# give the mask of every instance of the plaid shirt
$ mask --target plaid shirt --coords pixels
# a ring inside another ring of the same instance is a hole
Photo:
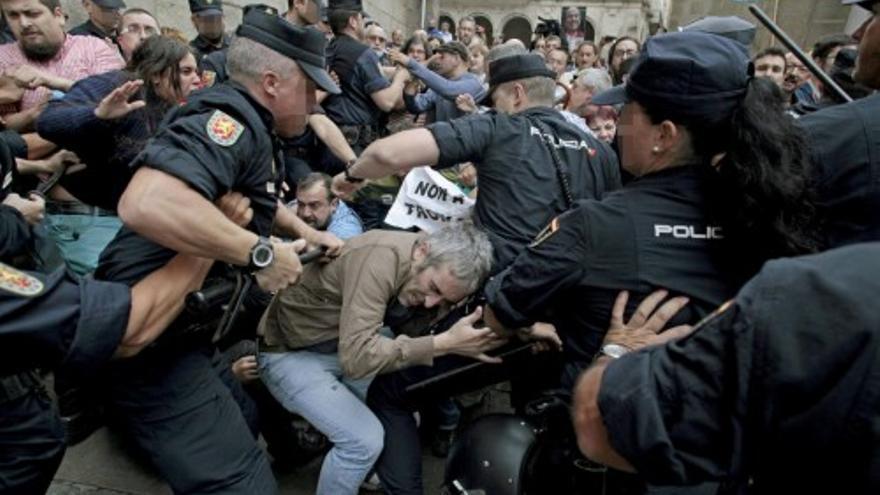
[[[17,43],[0,45],[0,71],[12,70],[22,64],[28,64],[55,75],[76,81],[89,76],[124,68],[124,61],[117,50],[111,47],[104,41],[95,37],[89,36],[66,35],[64,43],[55,57],[45,62],[37,62],[27,59]],[[20,102],[10,104],[0,105],[0,115],[5,115],[26,110],[35,106],[49,95],[50,91],[43,87],[32,90],[26,90]]]

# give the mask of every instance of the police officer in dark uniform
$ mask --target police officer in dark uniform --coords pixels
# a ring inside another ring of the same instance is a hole
[[[285,180],[289,188],[285,196],[289,199],[295,197],[295,184],[302,178],[319,168],[327,148],[321,142],[317,134],[310,125],[302,135],[281,140],[285,166]],[[217,83],[224,82],[229,78],[226,69],[226,51],[216,51],[204,57],[200,65],[202,82],[204,87],[210,87]],[[321,0],[308,0],[302,8],[294,4],[289,11],[281,15],[286,20],[297,26],[312,26],[320,20],[321,12],[326,16],[326,7]],[[245,15],[250,8],[261,7],[277,14],[274,8],[258,5],[245,6]],[[321,107],[316,106],[314,113],[326,114]],[[333,124],[325,119],[326,124]]]
[[[630,350],[617,358],[601,358],[577,383],[573,416],[581,450],[594,461],[635,472],[657,484],[689,485],[707,481],[723,482],[721,493],[823,493],[872,494],[880,492],[880,374],[880,316],[875,299],[880,290],[880,243],[850,245],[818,255],[771,261],[726,305],[689,335],[664,345],[635,350],[665,340],[654,325],[629,324],[610,329],[605,344]]]
[[[506,270],[486,285],[486,323],[494,328],[516,329],[540,321],[554,322],[562,340],[565,365],[562,383],[568,387],[599,351],[613,302],[619,290],[633,291],[636,302],[659,287],[691,299],[682,321],[694,322],[725,301],[769,258],[811,252],[817,249],[809,197],[809,164],[802,138],[791,119],[787,118],[767,81],[750,77],[750,62],[741,44],[726,37],[691,31],[656,36],[647,41],[627,84],[595,96],[596,105],[626,103],[622,111],[620,143],[622,167],[637,178],[601,201],[589,200],[553,220]]]
[[[131,288],[123,284],[97,281],[91,278],[77,280],[62,268],[49,275],[22,271],[0,262],[0,417],[0,490],[4,493],[44,493],[51,481],[65,450],[64,428],[35,368],[56,370],[81,379],[93,376],[113,357],[133,356],[155,339],[182,308],[185,294],[201,286],[211,261],[182,255]]]
[[[470,161],[474,163],[478,174],[479,192],[474,212],[475,222],[489,233],[496,254],[494,270],[499,270],[511,262],[553,216],[566,210],[575,200],[602,197],[605,193],[620,187],[620,176],[616,157],[607,146],[569,125],[543,94],[554,77],[537,55],[527,54],[502,58],[491,64],[489,97],[494,100],[497,112],[432,124],[425,128],[400,132],[371,145],[352,166],[334,178],[334,190],[346,196],[359,188],[364,179],[373,179],[407,171],[417,166],[430,165],[441,169]],[[530,91],[527,86],[539,88]]]
[[[846,104],[833,106],[803,117],[797,121],[807,133],[816,173],[820,211],[825,218],[827,235],[825,241],[830,248],[851,243],[880,240],[880,183],[876,179],[880,174],[880,95],[874,95]],[[845,5],[853,4],[872,12],[872,17],[853,35],[859,42],[858,57],[853,77],[855,82],[873,89],[880,89],[880,65],[877,61],[880,54],[880,37],[877,32],[880,25],[880,1],[842,0]]]
[[[192,16],[191,20],[198,34],[194,39],[190,41],[190,45],[195,52],[196,60],[200,65],[204,57],[216,51],[224,51],[229,48],[230,38],[224,31],[225,27],[222,0],[189,0],[189,5]]]
[[[315,29],[296,27],[262,8],[249,9],[227,54],[230,81],[194,94],[185,105],[173,110],[156,136],[132,163],[137,169],[118,207],[126,225],[103,253],[95,277],[132,284],[157,268],[177,251],[249,267],[262,290],[277,290],[295,282],[301,269],[294,246],[267,240],[273,228],[288,234],[292,212],[277,207],[283,170],[275,137],[301,134],[314,101],[315,84],[330,93],[339,91],[324,69],[325,37]],[[208,338],[169,338],[165,340],[138,357],[115,365],[107,380],[110,405],[138,445],[147,452],[161,474],[176,492],[273,493],[277,489],[265,455],[255,442],[229,389],[214,369],[219,357]],[[245,230],[220,218],[211,202],[230,189],[248,196],[254,217]]]
[[[328,47],[328,65],[339,77],[342,94],[328,97],[322,104],[327,115],[341,130],[356,154],[360,154],[369,144],[387,134],[385,127],[387,112],[403,106],[403,89],[410,76],[407,70],[398,69],[390,81],[381,73],[379,56],[363,42],[364,18],[360,0],[330,0],[328,6],[328,21],[335,36]],[[352,206],[362,219],[366,228],[374,228],[380,226],[394,198],[400,183],[370,185],[355,198]],[[325,151],[323,162],[318,170],[333,175],[342,171],[346,164],[330,153]]]
[[[124,1],[120,0],[90,0],[93,9],[101,9],[101,18],[115,19],[115,24],[111,26],[100,26],[96,24],[91,13],[89,19],[83,23],[71,29],[68,33],[72,35],[78,35],[93,36],[104,40],[108,39],[118,46],[117,38],[119,26],[121,22],[121,17],[120,10],[126,8]]]

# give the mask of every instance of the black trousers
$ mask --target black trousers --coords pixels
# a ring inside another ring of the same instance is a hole
[[[64,429],[59,417],[51,401],[44,391],[35,388],[32,392],[16,399],[0,403],[0,493],[29,495],[45,493],[49,486],[61,462],[66,448]]]
[[[270,494],[277,493],[277,485],[266,456],[259,445],[229,387],[239,387],[237,383],[225,384],[215,369],[219,355],[213,346],[201,349],[156,349],[131,359],[113,363],[108,370],[108,406],[115,419],[158,470],[176,493],[217,493]]]

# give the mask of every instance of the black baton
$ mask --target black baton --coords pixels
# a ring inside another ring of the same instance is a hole
[[[254,281],[254,277],[249,274],[238,272],[236,276],[236,281],[232,295],[222,317],[212,340],[215,344],[230,331],[237,318],[239,312],[247,294],[253,285]],[[323,246],[318,249],[307,252],[298,256],[302,266],[318,259],[324,255],[327,249]]]
[[[748,6],[748,10],[784,45],[808,68],[810,72],[820,79],[826,88],[830,88],[841,98],[846,102],[852,102],[853,100],[837,83],[814,62],[811,57],[807,56],[793,40],[773,22],[761,8],[753,4]]]

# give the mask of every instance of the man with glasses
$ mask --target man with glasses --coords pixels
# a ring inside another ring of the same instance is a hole
[[[137,48],[148,38],[160,33],[160,27],[157,20],[149,11],[139,8],[133,8],[127,10],[123,15],[119,34],[116,40],[126,61],[130,60],[133,52]]]

